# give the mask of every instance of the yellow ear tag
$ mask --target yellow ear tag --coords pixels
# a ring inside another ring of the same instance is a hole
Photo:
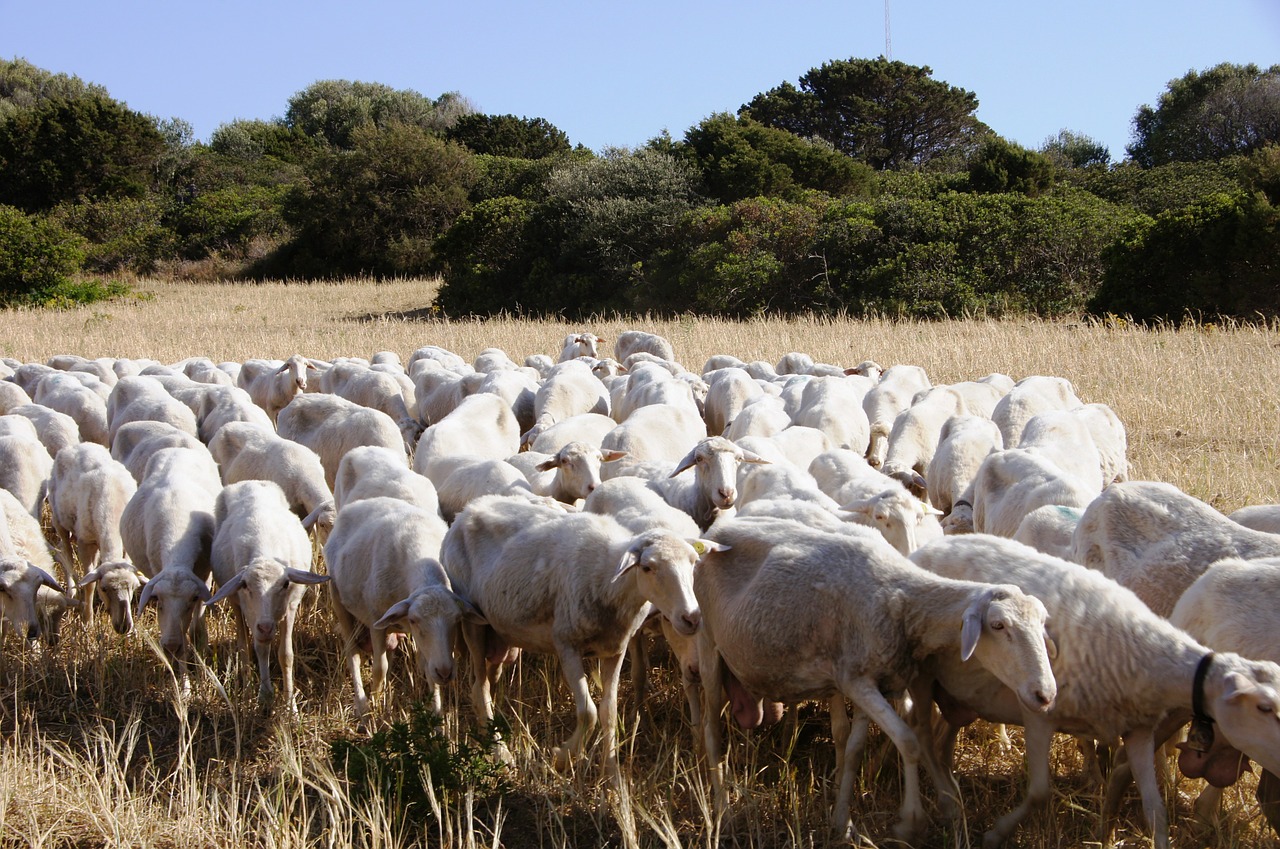
[[[700,540],[694,540],[692,545],[696,553],[700,556],[707,554],[707,546]]]

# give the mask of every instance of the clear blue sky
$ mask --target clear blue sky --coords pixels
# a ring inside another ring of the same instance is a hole
[[[755,95],[829,60],[878,56],[886,52],[884,0],[802,0],[789,4],[740,0],[514,2],[510,0],[367,0],[360,2],[273,0],[0,0],[0,54],[100,84],[131,108],[164,118],[183,117],[204,141],[217,126],[238,118],[270,119],[284,114],[289,97],[318,79],[374,81],[432,96],[458,90],[482,112],[545,118],[590,149],[638,145],[667,129],[676,138],[711,113],[735,110]],[[977,94],[979,118],[1005,137],[1034,148],[1063,127],[1088,135],[1109,146],[1113,159],[1122,159],[1136,108],[1156,101],[1170,79],[1225,61],[1269,66],[1280,61],[1280,0],[1108,0],[960,2],[956,0],[890,0],[891,58],[932,68],[934,77]]]

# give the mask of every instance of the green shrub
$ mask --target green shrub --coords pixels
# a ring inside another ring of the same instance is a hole
[[[1050,159],[1042,153],[1029,150],[994,135],[984,142],[975,155],[969,170],[970,187],[975,191],[992,193],[1015,192],[1034,197],[1048,189],[1054,179],[1054,168]]]
[[[21,305],[43,305],[74,289],[72,277],[80,270],[85,258],[83,239],[50,220],[29,216],[14,207],[0,205],[0,303],[6,306]]]
[[[202,259],[214,252],[242,249],[257,237],[279,237],[286,231],[282,210],[287,189],[275,186],[229,186],[199,195],[179,208],[175,216],[175,227],[180,238],[182,254],[189,259]]]
[[[177,238],[165,223],[163,206],[153,197],[138,198],[104,198],[60,205],[52,214],[53,220],[86,239],[84,267],[92,272],[109,273],[127,270],[139,273],[153,272],[157,263],[174,255]]]

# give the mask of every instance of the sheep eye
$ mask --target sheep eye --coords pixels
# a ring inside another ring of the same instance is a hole
[[[1270,703],[1260,703],[1256,706],[1258,710],[1263,713],[1272,713],[1274,710],[1274,706]]]
[[[646,564],[641,566],[642,571],[645,573],[652,573],[652,567]]]
[[[992,630],[998,631],[1004,629],[1005,627],[1004,623],[1000,622],[993,622],[990,626]]]

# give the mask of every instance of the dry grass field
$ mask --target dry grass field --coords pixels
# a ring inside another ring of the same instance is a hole
[[[117,637],[105,621],[65,623],[59,650],[27,652],[9,634],[0,681],[0,843],[6,846],[293,847],[505,846],[514,849],[620,845],[617,821],[594,767],[566,777],[551,770],[544,755],[573,722],[569,698],[554,664],[530,657],[499,691],[516,765],[498,784],[481,779],[473,789],[437,786],[428,793],[429,818],[405,819],[398,804],[346,779],[329,755],[332,740],[363,741],[351,722],[350,689],[321,592],[314,593],[296,635],[301,714],[264,717],[255,706],[256,672],[243,667],[225,615],[211,616],[211,650],[189,702],[180,703],[153,647],[151,615],[131,637]],[[773,362],[792,349],[835,364],[910,362],[924,366],[935,383],[1004,372],[1016,378],[1038,373],[1068,377],[1083,400],[1108,403],[1128,426],[1132,478],[1165,480],[1227,512],[1247,503],[1279,502],[1280,331],[1272,327],[1137,328],[1126,324],[959,321],[942,323],[799,319],[734,322],[700,318],[563,323],[525,320],[445,321],[432,314],[433,281],[354,281],[335,284],[194,285],[139,280],[136,297],[63,312],[6,311],[0,354],[30,362],[61,353],[158,359],[368,355],[440,344],[469,360],[486,347],[500,347],[518,361],[531,352],[556,354],[565,332],[586,328],[608,339],[633,326],[670,338],[680,359],[695,370],[714,352]],[[830,844],[825,822],[834,792],[828,779],[834,760],[823,709],[804,707],[767,732],[729,734],[735,813],[717,829],[710,822],[710,798],[676,673],[661,665],[640,721],[626,727],[623,759],[643,846],[810,847]],[[1003,752],[987,728],[964,735],[958,762],[967,819],[960,827],[935,819],[926,846],[964,846],[1019,800],[1024,784],[1017,730],[1013,753]],[[1022,847],[1084,846],[1094,841],[1100,796],[1084,777],[1073,745],[1055,748],[1055,796],[1050,810],[1032,817],[1014,839]],[[1175,846],[1275,846],[1275,837],[1260,823],[1249,780],[1227,791],[1227,814],[1213,831],[1197,832],[1190,824],[1190,805],[1199,788],[1185,778],[1168,790]],[[886,838],[899,800],[896,757],[870,757],[854,802],[855,824],[877,842]],[[391,701],[378,712],[380,728],[405,719],[413,686],[406,657],[392,657]],[[446,692],[446,735],[467,740],[471,712],[462,686]],[[1118,829],[1122,845],[1149,846],[1135,794]]]

